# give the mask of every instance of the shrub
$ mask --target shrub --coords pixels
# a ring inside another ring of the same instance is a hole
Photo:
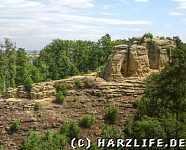
[[[58,133],[53,133],[49,131],[48,131],[44,134],[41,135],[40,133],[34,131],[30,131],[27,137],[24,141],[22,145],[22,149],[25,150],[53,150],[51,149],[55,150],[59,150],[63,149],[63,147],[67,144],[67,140],[66,136],[62,135]]]
[[[138,99],[136,99],[133,103],[133,108],[139,108],[140,104],[140,100]]]
[[[105,116],[106,122],[111,123],[109,124],[114,124],[116,122],[119,115],[119,112],[117,107],[113,105],[109,106],[109,107],[107,111]]]
[[[37,111],[41,109],[41,104],[38,102],[37,101],[34,105],[34,110]]]
[[[106,124],[105,126],[104,124],[104,127],[102,131],[102,134],[103,138],[108,139],[112,139],[116,140],[118,138],[122,138],[122,132],[118,129],[115,127],[111,127]]]
[[[136,121],[134,124],[134,130],[133,128],[134,138],[142,139],[145,138],[166,138],[166,134],[164,129],[161,125],[161,121],[160,123],[159,121],[155,119],[150,119],[152,120],[148,120]]]
[[[67,122],[61,125],[60,128],[60,133],[67,136],[69,139],[76,138],[78,138],[80,134],[80,128],[77,123],[78,122],[72,121],[68,122]]]
[[[150,32],[146,33],[142,36],[144,37],[152,39],[153,37],[152,33],[148,33]]]
[[[29,77],[25,79],[27,80],[24,81],[24,86],[26,91],[29,92],[31,91],[34,81],[33,83],[33,80]]]
[[[65,84],[59,83],[57,84],[56,85],[56,92],[59,93],[57,92],[62,92],[65,97],[67,96],[68,92],[67,85]]]
[[[82,118],[82,119],[80,123],[81,127],[86,128],[91,128],[91,126],[95,123],[96,119],[95,116],[91,115],[92,114],[88,114],[86,115]]]
[[[79,87],[77,88],[81,87],[81,84],[80,79],[75,79],[74,83],[76,87]]]
[[[64,92],[59,91],[56,96],[56,98],[54,102],[60,104],[62,104],[64,101],[65,97],[63,93]]]
[[[20,119],[18,119],[13,122],[12,123],[10,127],[10,131],[13,132],[18,132],[16,131],[20,130],[21,126],[21,122]]]

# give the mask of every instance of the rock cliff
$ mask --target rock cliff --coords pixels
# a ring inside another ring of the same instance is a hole
[[[170,55],[171,49],[175,48],[175,43],[172,41],[167,39],[163,39],[156,37],[158,38],[149,39],[145,39],[144,42],[135,41],[133,45],[123,45],[115,46],[112,54],[109,56],[107,65],[103,73],[103,78],[107,81],[111,81],[120,82],[131,76],[136,77],[142,77],[147,76],[150,72],[154,70],[158,70],[162,69],[169,60],[170,59]]]

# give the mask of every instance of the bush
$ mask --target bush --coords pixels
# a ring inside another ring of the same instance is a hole
[[[117,107],[113,105],[109,106],[109,107],[107,111],[105,116],[106,122],[111,123],[109,124],[114,124],[116,122],[119,115],[119,112]]]
[[[10,127],[10,131],[13,132],[18,132],[16,131],[20,130],[21,126],[21,122],[20,119],[18,119],[13,122],[12,123]]]
[[[122,138],[122,132],[118,129],[115,127],[111,127],[106,124],[105,126],[104,124],[104,127],[102,131],[102,134],[103,138],[108,139],[114,139],[115,140],[119,138]]]
[[[146,33],[142,36],[144,37],[152,39],[153,37],[152,33],[148,33],[150,32]]]
[[[141,139],[146,138],[150,139],[151,138],[162,138],[162,139],[166,138],[166,134],[164,129],[161,125],[161,121],[160,123],[159,121],[155,119],[150,119],[152,120],[148,120],[136,121],[134,124],[133,134],[134,132],[134,138]]]
[[[57,92],[62,92],[65,97],[67,96],[68,92],[67,85],[65,84],[59,83],[57,84],[56,85],[56,92],[59,93]]]
[[[77,88],[81,87],[81,84],[80,79],[75,79],[74,83],[76,87],[79,87]]]
[[[38,102],[37,101],[34,105],[34,110],[37,111],[41,109],[41,104]]]
[[[41,135],[40,133],[34,131],[30,131],[27,137],[24,141],[22,145],[22,149],[25,150],[62,150],[65,145],[67,144],[67,140],[66,136],[62,135],[58,133],[52,133],[49,131],[48,130],[45,134]]]
[[[60,133],[67,136],[69,139],[69,140],[73,138],[78,138],[80,134],[80,128],[77,123],[78,122],[72,121],[68,122],[67,122],[61,125],[60,128]]]
[[[24,81],[24,86],[26,91],[29,92],[31,91],[34,81],[33,83],[33,80],[29,77],[25,79],[27,80]]]
[[[56,98],[54,102],[60,104],[62,104],[64,102],[65,96],[64,97],[63,92],[59,91],[56,96]]]
[[[96,119],[95,116],[91,115],[92,114],[88,114],[86,115],[85,115],[82,119],[80,123],[80,126],[84,128],[91,128],[91,126],[95,123]]]
[[[133,108],[139,108],[140,104],[140,100],[138,99],[136,99],[133,103]]]

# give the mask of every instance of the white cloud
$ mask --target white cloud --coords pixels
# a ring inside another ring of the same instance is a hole
[[[169,14],[172,16],[184,16],[184,13],[176,12],[170,12]]]
[[[93,2],[93,0],[45,0],[6,0],[1,0],[0,11],[0,37],[10,37],[19,42],[22,41],[25,43],[26,47],[37,47],[47,41],[48,43],[52,38],[77,39],[81,38],[84,39],[91,40],[99,38],[102,35],[116,29],[117,30],[122,26],[121,30],[140,31],[134,27],[137,25],[147,26],[152,24],[152,22],[148,20],[126,20],[111,18],[112,13],[108,12],[100,12],[95,15],[92,15],[94,11],[96,6]],[[125,26],[128,26],[133,24],[134,28],[125,28]],[[98,15],[103,13],[107,14],[102,17]],[[107,9],[110,5],[105,5],[103,8]],[[105,29],[110,26],[109,30]]]
[[[141,2],[146,3],[150,1],[148,0],[135,0],[135,2]]]
[[[178,8],[181,9],[186,9],[186,0],[173,0],[173,1],[178,3]]]

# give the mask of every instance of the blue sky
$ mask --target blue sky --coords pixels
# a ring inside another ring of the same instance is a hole
[[[112,39],[122,39],[136,36],[140,36],[147,32],[150,32],[157,36],[180,36],[181,39],[186,42],[186,0],[5,0],[0,0],[0,42],[2,42],[5,37],[10,39],[17,44],[17,47],[22,47],[28,49],[34,49],[38,50],[42,48],[47,44],[51,42],[53,38],[70,39],[97,40],[108,32],[111,35]]]

